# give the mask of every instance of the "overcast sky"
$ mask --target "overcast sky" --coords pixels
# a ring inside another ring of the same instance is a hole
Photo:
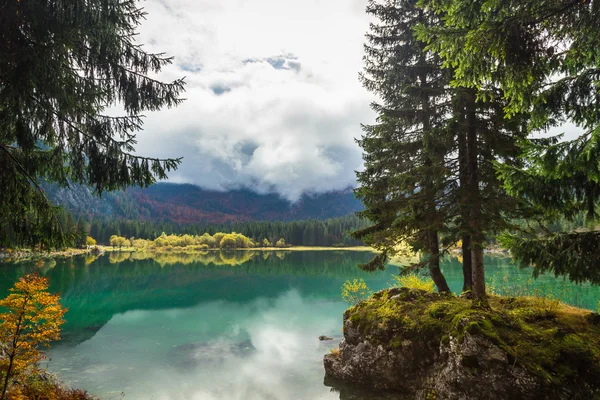
[[[358,73],[362,67],[362,47],[369,20],[365,13],[366,0],[251,0],[147,0],[140,3],[149,14],[140,29],[139,42],[144,43],[147,51],[161,51],[175,57],[174,64],[166,68],[160,76],[164,81],[186,76],[186,101],[178,108],[148,114],[143,132],[139,132],[137,149],[140,154],[165,157],[185,157],[180,169],[171,175],[170,181],[193,183],[207,189],[224,189],[243,186],[262,192],[276,192],[293,201],[305,192],[319,192],[343,189],[356,183],[354,171],[362,166],[361,151],[353,140],[361,135],[360,123],[373,123],[374,116],[369,107],[372,98],[358,82]]]

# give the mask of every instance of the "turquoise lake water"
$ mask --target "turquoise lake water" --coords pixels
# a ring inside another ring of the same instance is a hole
[[[359,271],[355,266],[370,259],[373,253],[346,251],[258,252],[213,253],[202,256],[162,255],[156,259],[143,259],[137,254],[112,254],[99,257],[77,257],[36,264],[0,264],[0,297],[4,296],[20,275],[36,270],[50,279],[50,291],[61,294],[62,302],[68,309],[61,339],[48,353],[47,368],[71,386],[82,388],[105,399],[283,400],[312,399],[372,399],[372,395],[361,395],[346,387],[340,392],[325,385],[322,357],[341,340],[342,313],[348,307],[341,299],[341,286],[346,279],[363,278],[373,291],[388,287],[398,270],[397,265],[372,274]],[[600,295],[600,287],[576,285],[548,276],[531,281],[531,269],[517,269],[507,258],[486,257],[486,274],[495,291],[550,295],[577,306],[596,310]],[[442,266],[452,289],[458,291],[462,285],[462,271],[457,258],[448,258]],[[335,341],[320,342],[319,335],[330,335]]]

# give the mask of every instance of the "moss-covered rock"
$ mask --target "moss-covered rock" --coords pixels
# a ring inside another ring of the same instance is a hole
[[[600,398],[600,319],[597,314],[564,305],[549,299],[490,297],[489,307],[473,307],[473,302],[463,298],[403,288],[376,292],[371,298],[347,310],[344,315],[344,336],[339,353],[325,356],[325,369],[328,376],[352,382],[375,389],[395,390],[419,399],[435,398],[440,399],[589,399]]]

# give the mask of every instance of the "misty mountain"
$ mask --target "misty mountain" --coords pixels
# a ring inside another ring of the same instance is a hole
[[[226,192],[209,191],[190,184],[159,183],[145,189],[137,188],[103,194],[101,198],[94,195],[91,189],[85,186],[73,185],[68,189],[45,183],[44,187],[50,200],[77,215],[84,215],[90,217],[106,217],[163,221],[182,223],[206,222],[217,223],[255,221],[253,220],[282,221],[313,219],[324,219],[342,216],[361,210],[363,205],[355,197],[351,189],[318,194],[305,194],[295,203],[291,203],[275,194],[259,194],[243,188]]]

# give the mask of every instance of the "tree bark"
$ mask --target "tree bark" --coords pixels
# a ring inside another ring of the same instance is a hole
[[[463,285],[462,292],[471,291],[473,286],[472,269],[471,239],[470,235],[466,234],[462,236],[462,253],[463,261],[462,259],[463,277]]]
[[[9,356],[9,363],[4,380],[3,385],[2,393],[0,397],[0,400],[4,400],[5,398],[12,370],[16,353],[17,342],[21,332],[21,326],[23,321],[23,317],[25,312],[25,308],[28,302],[28,298],[24,298],[22,310],[17,323],[14,335],[12,339],[12,345],[11,352]]]
[[[441,271],[440,266],[439,241],[437,231],[432,230],[428,232],[429,256],[428,264],[429,268],[430,275],[436,286],[439,293],[450,293],[450,289],[444,276]]]
[[[468,232],[468,222],[470,219],[468,203],[468,193],[469,177],[467,153],[467,146],[465,126],[465,105],[462,96],[462,92],[457,95],[458,101],[455,107],[455,113],[457,121],[458,160],[459,164],[459,181],[460,189],[458,199],[458,204],[461,223],[460,228],[462,232],[462,251],[463,285],[462,292],[472,291],[472,268],[471,245],[471,238]]]
[[[466,95],[466,128],[467,135],[466,139],[467,149],[467,163],[469,183],[468,184],[468,195],[470,199],[470,221],[472,265],[472,290],[475,298],[481,300],[486,298],[486,294],[483,255],[484,235],[482,231],[481,220],[481,200],[479,184],[478,167],[478,144],[476,106],[476,93],[474,89],[468,89]]]
[[[425,214],[421,217],[416,218],[422,218],[425,225],[423,229],[426,247],[429,254],[427,259],[430,275],[436,286],[439,293],[449,293],[450,290],[446,280],[440,269],[440,257],[438,231],[439,222],[437,221],[436,188],[432,179],[425,179],[422,183],[423,191],[425,197],[424,201],[427,205]],[[421,105],[423,113],[422,121],[423,129],[423,146],[425,146],[425,138],[432,135],[431,126],[432,124],[428,91],[423,90],[420,95]],[[436,155],[431,153],[430,149],[422,148],[424,165],[430,169],[433,164],[433,159]],[[419,86],[423,89],[428,89],[427,73],[423,71],[419,75]],[[426,44],[420,43],[422,51],[418,61],[422,65],[426,65],[426,59],[424,49]],[[419,17],[424,18],[422,9],[419,13]]]
[[[479,300],[482,300],[486,298],[485,278],[484,269],[483,249],[479,246],[473,248],[471,253],[472,255],[472,269],[473,289],[474,297]]]

